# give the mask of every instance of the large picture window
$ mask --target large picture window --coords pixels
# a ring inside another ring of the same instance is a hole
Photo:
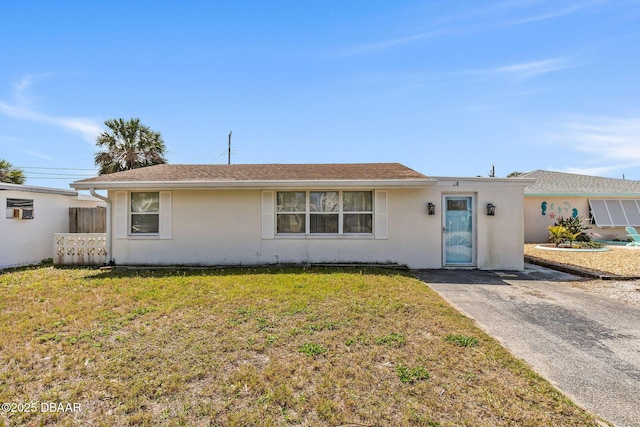
[[[281,234],[371,234],[373,230],[373,191],[281,191],[276,193],[276,233]]]
[[[159,218],[160,214],[159,209],[159,201],[160,197],[158,192],[131,192],[130,215],[130,233],[133,235],[155,235],[159,233]]]

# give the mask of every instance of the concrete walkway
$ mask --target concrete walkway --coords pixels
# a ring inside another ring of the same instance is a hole
[[[640,306],[597,296],[562,283],[580,279],[571,275],[527,264],[525,272],[495,272],[460,270],[428,270],[415,272],[418,276],[461,312],[474,319],[482,329],[497,339],[514,354],[526,362],[579,405],[613,423],[618,426],[640,426]]]

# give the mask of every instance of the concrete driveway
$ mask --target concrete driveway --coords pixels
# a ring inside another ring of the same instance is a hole
[[[415,272],[418,276],[461,312],[475,320],[480,327],[498,340],[515,355],[526,362],[579,405],[613,423],[618,426],[640,426],[640,306],[592,294],[562,283],[579,279],[574,276],[527,264],[525,272],[496,272],[460,270],[428,270]]]

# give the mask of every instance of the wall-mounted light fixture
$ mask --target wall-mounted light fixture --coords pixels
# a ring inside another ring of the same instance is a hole
[[[487,215],[490,216],[495,216],[495,212],[496,206],[492,203],[488,203],[487,206]]]
[[[428,202],[427,205],[427,209],[428,215],[435,215],[435,206],[432,202]]]

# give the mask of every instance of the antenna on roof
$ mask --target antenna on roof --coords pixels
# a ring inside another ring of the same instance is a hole
[[[495,165],[492,164],[492,166],[491,170],[489,174],[489,177],[495,177]]]
[[[232,133],[230,130],[228,138],[228,163],[230,166],[231,162],[231,141]]]

